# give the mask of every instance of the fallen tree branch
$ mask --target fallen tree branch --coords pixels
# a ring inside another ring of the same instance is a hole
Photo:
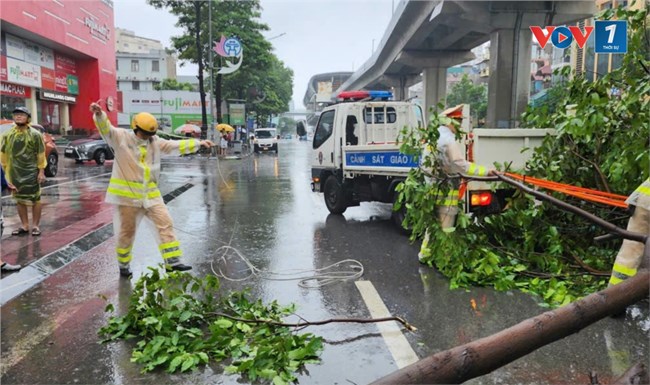
[[[206,314],[218,316],[245,323],[261,324],[263,323],[276,326],[291,327],[301,327],[321,325],[332,323],[372,323],[394,321],[401,323],[408,331],[415,331],[418,329],[400,317],[388,317],[369,319],[347,318],[339,318],[317,321],[309,321],[305,320],[304,322],[290,323],[279,322],[267,319],[246,319],[232,316],[225,313],[215,312]]]
[[[457,384],[489,373],[541,347],[575,333],[607,316],[623,312],[625,308],[647,297],[650,289],[650,271],[642,269],[634,276],[617,285],[612,286],[558,309],[525,320],[516,325],[490,336],[432,355],[373,382],[374,385],[395,384]]]
[[[609,271],[603,271],[595,269],[586,264],[582,259],[575,254],[574,253],[570,253],[574,261],[579,264],[581,268],[594,275],[599,276],[610,276],[611,274],[611,270]]]

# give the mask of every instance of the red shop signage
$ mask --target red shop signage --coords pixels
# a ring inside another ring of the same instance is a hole
[[[28,87],[5,82],[1,82],[0,85],[0,94],[5,95],[23,98],[31,98],[31,87]]]
[[[0,82],[6,82],[8,78],[7,72],[7,68],[6,57],[4,56],[0,56]]]

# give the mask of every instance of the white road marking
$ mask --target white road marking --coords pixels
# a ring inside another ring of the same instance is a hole
[[[388,347],[399,369],[411,364],[419,360],[418,356],[412,348],[403,334],[398,323],[394,321],[392,322],[380,322],[376,324]],[[373,318],[390,317],[392,316],[383,302],[378,293],[370,281],[356,281],[355,283],[363,298]]]

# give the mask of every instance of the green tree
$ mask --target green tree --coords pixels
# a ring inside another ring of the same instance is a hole
[[[460,81],[453,85],[446,99],[448,106],[454,106],[460,104],[470,104],[470,113],[475,123],[484,122],[487,114],[487,88],[482,84],[477,85],[472,82],[466,74],[464,74]]]
[[[402,203],[408,207],[406,222],[415,239],[427,230],[432,234],[430,243],[435,245],[428,262],[449,278],[451,287],[475,285],[489,285],[499,290],[517,289],[536,294],[550,306],[562,305],[605,287],[621,239],[595,245],[593,238],[606,232],[582,218],[547,204],[539,204],[527,195],[517,194],[510,202],[509,209],[497,216],[476,217],[459,216],[456,231],[445,235],[435,220],[435,203],[429,198],[437,185],[424,183],[422,172],[416,168],[400,188]],[[648,135],[650,131],[650,32],[647,28],[648,9],[635,11],[619,8],[605,11],[598,19],[628,20],[628,53],[624,55],[620,68],[593,81],[577,75],[567,82],[563,93],[554,110],[531,108],[521,118],[528,127],[553,127],[557,132],[556,136],[546,138],[542,146],[537,147],[523,174],[577,186],[627,195],[648,177],[650,166]],[[556,197],[583,208],[621,227],[625,227],[628,213],[620,209],[589,203],[554,193]],[[436,146],[438,117],[434,115],[429,129],[405,137],[404,151],[416,153],[422,138]],[[423,159],[424,164],[435,164],[436,159]],[[615,88],[621,93],[611,93]]]
[[[172,38],[172,43],[180,58],[195,63],[209,63],[212,55],[215,71],[215,81],[207,81],[215,97],[217,108],[217,119],[222,118],[220,108],[222,99],[234,99],[247,100],[247,111],[257,111],[259,121],[287,110],[291,94],[294,73],[289,69],[273,54],[271,43],[266,40],[261,33],[269,29],[267,25],[259,21],[261,14],[260,0],[242,1],[226,1],[212,0],[210,8],[207,1],[197,2],[202,4],[199,24],[203,27],[199,28],[198,38],[195,33],[197,21],[196,12],[189,1],[155,0],[148,0],[148,3],[158,8],[168,7],[171,12],[179,17],[177,26],[183,28],[184,34]],[[217,70],[223,65],[224,59],[211,52],[215,42],[222,36],[235,37],[242,43],[244,56],[241,67],[234,73],[226,75],[216,75]],[[208,8],[212,10],[212,41],[210,41],[210,29],[208,25]],[[198,52],[202,55],[201,60],[197,59]]]
[[[177,79],[166,78],[159,84],[154,86],[154,90],[177,90],[192,91],[193,87],[191,83],[186,83],[188,82],[182,83],[177,81]]]
[[[227,37],[234,36],[240,40],[244,48],[244,58],[240,69],[232,74],[224,75],[218,75],[216,80],[217,92],[221,90],[224,98],[242,99],[247,101],[247,110],[256,112],[256,120],[260,122],[270,120],[270,115],[275,115],[288,110],[288,103],[292,96],[293,78],[293,71],[289,69],[273,53],[271,44],[261,33],[269,29],[267,25],[259,21],[261,14],[260,0],[253,0],[244,2],[221,1],[212,6],[215,11],[213,17],[214,39],[218,40],[222,34]],[[220,67],[223,60],[215,55],[215,66]]]
[[[207,131],[207,124],[206,101],[204,85],[204,54],[205,48],[202,43],[202,25],[205,25],[204,19],[205,13],[203,9],[207,2],[199,1],[169,0],[147,0],[147,3],[157,8],[168,8],[171,13],[179,17],[179,19],[176,25],[184,30],[185,34],[180,37],[172,37],[172,43],[177,51],[180,52],[179,58],[198,64],[198,70],[199,90],[202,110],[202,137],[205,138]]]

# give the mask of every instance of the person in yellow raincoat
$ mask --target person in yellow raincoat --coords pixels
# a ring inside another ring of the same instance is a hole
[[[41,200],[41,185],[45,180],[44,171],[47,165],[45,154],[45,143],[41,133],[30,126],[31,112],[25,107],[16,107],[13,111],[14,126],[0,138],[0,162],[5,171],[7,181],[15,186],[13,193],[22,227],[13,231],[11,235],[29,235],[30,229],[28,214],[28,207],[32,206],[32,224],[31,235],[36,236],[41,235],[40,222],[42,209]]]
[[[454,232],[458,210],[460,178],[454,178],[455,174],[463,173],[463,174],[479,176],[496,175],[496,170],[487,168],[468,161],[464,158],[462,149],[456,139],[456,134],[460,127],[462,120],[462,104],[441,112],[443,116],[448,123],[437,128],[440,134],[435,151],[430,144],[426,144],[423,153],[423,158],[434,152],[442,168],[441,172],[449,178],[449,191],[445,196],[441,191],[436,197],[438,218],[444,232]],[[426,231],[418,257],[421,262],[425,262],[431,254],[429,247],[429,232]],[[427,178],[428,183],[432,183],[431,178]],[[431,170],[424,170],[434,174]]]
[[[191,270],[191,266],[183,264],[181,260],[182,252],[174,231],[172,219],[158,189],[161,155],[175,152],[181,155],[197,152],[200,147],[211,148],[214,144],[210,141],[193,139],[177,140],[165,140],[155,135],[158,128],[158,122],[154,116],[145,112],[138,113],[133,118],[130,130],[115,128],[110,122],[99,104],[93,102],[90,106],[96,127],[115,153],[115,159],[105,201],[116,206],[114,221],[114,231],[117,238],[116,252],[121,276],[128,277],[132,275],[130,264],[137,225],[143,217],[147,217],[156,228],[158,246],[167,269],[181,271]]]
[[[639,242],[625,239],[622,244],[616,257],[609,282],[609,286],[616,285],[633,276],[636,275],[638,268],[643,264],[644,244]],[[628,205],[635,206],[633,215],[629,219],[627,227],[628,231],[642,234],[650,236],[650,178],[648,178],[630,195],[626,201]]]

